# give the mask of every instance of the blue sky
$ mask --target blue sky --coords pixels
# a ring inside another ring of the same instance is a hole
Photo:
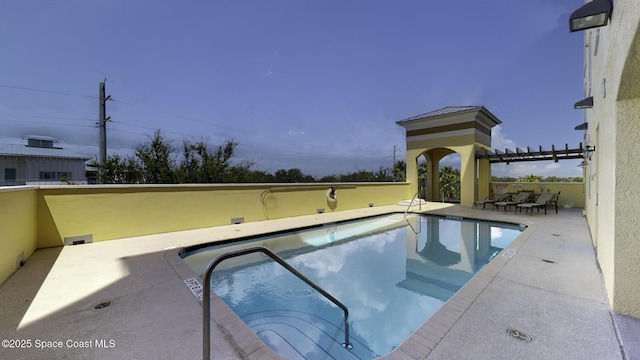
[[[239,143],[235,159],[255,162],[254,169],[272,172],[281,168],[296,168],[316,176],[391,167],[396,145],[396,158],[405,160],[404,130],[396,121],[446,106],[484,105],[503,122],[493,133],[493,148],[578,146],[583,134],[573,128],[583,122],[582,110],[573,110],[573,104],[583,98],[583,34],[568,32],[569,13],[580,7],[583,0],[541,0],[533,2],[506,0],[393,1],[357,0],[328,1],[230,0],[128,0],[90,1],[0,0],[0,142],[16,142],[27,133],[58,137],[61,145],[97,158],[98,84],[106,78],[106,88],[113,100],[107,103],[109,154],[126,154],[160,128],[178,149],[184,139],[207,140],[214,146],[231,139]],[[493,175],[537,175],[582,176],[577,160],[557,163],[540,162],[493,166]]]

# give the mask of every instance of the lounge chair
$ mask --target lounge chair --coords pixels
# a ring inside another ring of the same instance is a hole
[[[473,203],[473,207],[481,205],[483,206],[483,210],[484,208],[485,210],[486,204],[493,204],[500,201],[506,201],[510,198],[510,194],[498,194],[493,196],[493,198],[488,197],[483,200],[478,200]]]
[[[549,202],[549,205],[554,205],[555,207],[556,215],[558,212],[558,205],[559,197],[561,192],[559,191],[558,193],[554,195],[553,199]]]
[[[547,206],[552,202],[556,195],[552,193],[542,193],[535,202],[529,203],[524,203],[516,205],[515,213],[519,207],[521,213],[523,207],[528,214],[530,208],[531,210],[531,214],[533,213],[533,209],[536,207],[539,213],[541,207],[544,207],[545,211],[545,216],[547,212]]]
[[[493,207],[499,210],[500,205],[504,207],[505,214],[506,212],[508,207],[512,205],[517,205],[525,202],[531,197],[533,193],[531,192],[526,191],[522,191],[517,194],[515,198],[511,201],[503,201],[495,202]]]

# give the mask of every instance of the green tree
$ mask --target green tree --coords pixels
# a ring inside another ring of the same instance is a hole
[[[324,176],[319,179],[319,182],[339,182],[340,180],[340,176],[338,175],[326,175],[328,176]]]
[[[191,142],[187,140],[183,141],[183,159],[178,163],[174,160],[175,150],[158,129],[148,142],[138,145],[133,156],[127,157],[122,157],[118,155],[111,156],[102,164],[96,165],[100,170],[100,183],[126,183],[130,184],[141,183],[149,184],[170,183],[212,183],[262,180],[262,177],[256,177],[249,168],[254,164],[244,163],[234,166],[230,166],[230,161],[237,143],[229,141],[212,151],[206,141]]]
[[[418,177],[421,178],[426,178],[428,173],[428,164],[426,161],[420,164],[419,165],[417,170],[418,172]]]
[[[395,169],[383,168],[385,167],[380,167],[377,172],[373,173],[373,178],[369,181],[381,182],[396,181],[393,174],[394,170]]]
[[[398,161],[394,164],[393,171],[393,181],[396,182],[402,182],[406,181],[406,163],[403,161]]]
[[[542,182],[542,178],[540,176],[536,176],[536,175],[531,174],[529,175],[520,177],[515,181],[518,182]]]
[[[107,158],[104,164],[92,164],[99,169],[99,177],[100,183],[107,184],[136,184],[142,182],[142,175],[140,166],[134,157],[122,157],[116,154]]]
[[[439,175],[439,180],[440,190],[445,200],[459,199],[460,181],[460,170],[454,168],[450,166],[445,166],[440,168]]]
[[[228,183],[264,183],[273,182],[273,175],[267,173],[263,171],[257,171],[250,169],[254,164],[250,162],[245,161],[233,166],[229,166],[225,172],[223,182]]]
[[[303,174],[301,170],[296,168],[292,168],[287,170],[282,169],[277,170],[274,175],[274,181],[280,183],[297,183],[310,182],[314,182],[314,178],[312,176]]]
[[[232,182],[236,179],[230,171],[231,168],[230,161],[237,143],[228,140],[226,144],[220,146],[212,152],[208,143],[203,140],[193,143],[188,140],[183,140],[183,159],[178,168],[177,175],[180,183],[209,183]],[[243,170],[236,168],[233,172],[237,178]],[[240,167],[245,167],[247,171],[251,164],[240,165]]]
[[[428,165],[428,161],[427,163],[426,161],[419,164],[417,169],[418,175],[418,192],[421,199],[426,199],[427,197],[427,185]]]
[[[176,167],[175,162],[172,158],[173,148],[167,140],[162,134],[160,130],[156,130],[149,142],[140,145],[136,148],[135,155],[140,160],[140,170],[143,183],[151,184],[176,183]]]
[[[492,176],[491,179],[492,182],[514,182],[518,179],[517,178],[513,177],[502,177]]]

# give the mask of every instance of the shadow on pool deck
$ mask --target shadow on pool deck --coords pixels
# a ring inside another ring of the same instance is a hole
[[[195,276],[177,265],[176,249],[217,239],[226,239],[289,228],[395,211],[404,211],[404,207],[385,206],[372,208],[132,238],[69,247],[37,250],[25,265],[0,286],[0,338],[24,341],[11,343],[23,348],[0,348],[0,359],[197,359],[202,357],[202,307],[182,280]],[[522,358],[567,359],[624,359],[640,359],[640,320],[611,314],[585,220],[580,209],[561,209],[559,213],[524,215],[465,208],[453,205],[429,203],[423,210],[440,214],[529,224],[530,229],[507,249],[516,250],[510,258],[500,255],[394,352],[383,357],[387,359],[505,359]],[[256,337],[232,316],[225,316],[214,310],[212,332],[212,359],[270,359],[280,357],[256,341]],[[506,333],[511,328],[529,336],[533,340],[527,342]],[[60,347],[43,349],[35,347],[43,345]],[[94,308],[103,303],[111,304],[101,309]]]

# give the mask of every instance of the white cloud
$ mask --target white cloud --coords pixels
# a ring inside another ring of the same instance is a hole
[[[492,140],[491,145],[493,149],[498,149],[503,151],[507,148],[512,149],[516,149],[516,143],[510,139],[507,138],[505,134],[502,133],[502,125],[498,125],[492,128],[491,135]]]

